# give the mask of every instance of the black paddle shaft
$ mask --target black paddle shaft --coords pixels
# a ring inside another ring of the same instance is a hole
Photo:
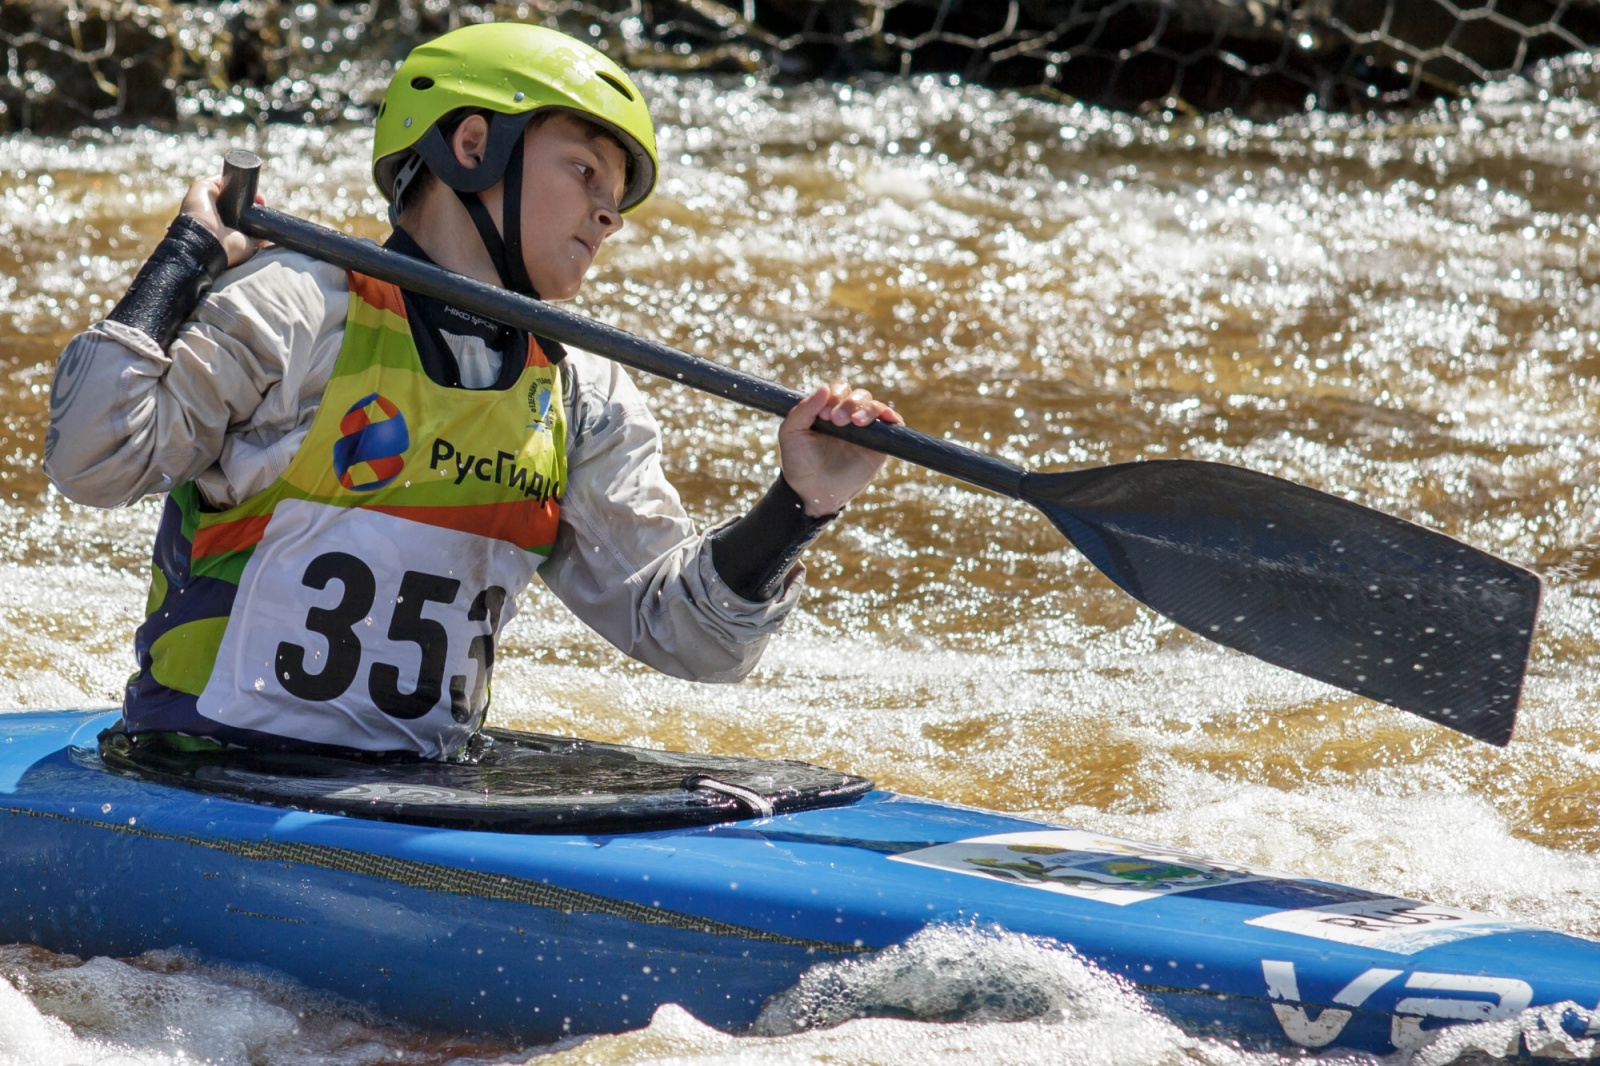
[[[1536,575],[1444,535],[1281,478],[1222,464],[1183,460],[1155,461],[1043,474],[881,420],[865,427],[817,422],[814,429],[1025,502],[1041,510],[1092,563],[1129,594],[1180,625],[1234,649],[1501,745],[1511,737],[1540,597]],[[260,159],[235,149],[225,156],[221,217],[242,232],[641,370],[782,417],[804,396],[793,390],[305,221],[254,204]]]

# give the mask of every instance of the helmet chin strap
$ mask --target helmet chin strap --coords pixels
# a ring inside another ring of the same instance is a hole
[[[455,189],[456,194],[471,218],[482,242],[505,287],[512,291],[538,299],[539,295],[527,273],[521,247],[522,209],[523,137],[520,133],[514,143],[504,170],[502,204],[503,233],[497,228],[479,193]]]

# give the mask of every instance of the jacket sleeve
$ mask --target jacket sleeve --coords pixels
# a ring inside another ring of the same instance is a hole
[[[660,431],[638,391],[620,366],[570,348],[564,365],[567,386],[575,392],[570,411],[568,478],[557,541],[540,574],[545,584],[586,623],[626,654],[670,675],[700,681],[739,681],[753,670],[770,638],[801,597],[804,568],[796,563],[770,600],[747,600],[728,587],[713,565],[710,533],[698,533],[662,469]]]
[[[140,328],[113,320],[99,321],[71,341],[62,352],[54,377],[43,467],[53,483],[69,499],[95,506],[120,506],[194,480],[213,506],[230,506],[262,489],[279,475],[303,437],[340,343],[348,296],[343,272],[282,250],[266,250],[224,275],[166,349]]]

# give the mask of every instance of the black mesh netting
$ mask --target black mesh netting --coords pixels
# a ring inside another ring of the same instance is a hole
[[[948,73],[989,85],[1056,94],[1111,108],[1229,109],[1260,118],[1311,108],[1346,110],[1406,106],[1457,96],[1475,84],[1520,73],[1531,62],[1600,45],[1600,0],[941,0],[547,0],[515,4],[453,4],[429,0],[323,4],[249,0],[215,4],[135,3],[126,0],[6,0],[0,7],[0,128],[64,129],[84,122],[173,121],[190,114],[318,120],[361,117],[374,103],[349,61],[393,61],[416,42],[468,21],[519,19],[552,25],[595,42],[633,68],[760,73],[779,78],[842,78],[864,73]]]

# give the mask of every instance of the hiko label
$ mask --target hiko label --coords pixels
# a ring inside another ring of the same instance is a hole
[[[1528,928],[1522,925],[1467,911],[1396,898],[1381,898],[1279,912],[1248,920],[1248,925],[1408,956],[1440,943]]]
[[[1055,830],[1001,834],[967,839],[890,856],[890,860],[1011,882],[1021,886],[1122,906],[1173,894],[1230,884],[1290,877],[1277,871],[1224,862],[1157,845],[1077,830]]]

